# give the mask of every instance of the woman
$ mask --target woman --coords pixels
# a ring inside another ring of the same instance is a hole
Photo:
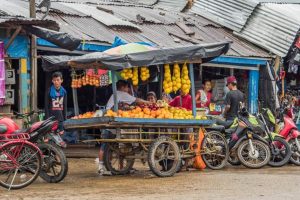
[[[208,108],[211,102],[212,94],[211,92],[212,88],[212,84],[210,80],[205,80],[203,83],[203,89],[197,91],[196,97],[196,104],[197,108],[204,108],[204,107]]]

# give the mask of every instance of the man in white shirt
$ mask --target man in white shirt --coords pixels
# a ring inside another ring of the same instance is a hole
[[[137,98],[129,94],[129,84],[127,81],[123,80],[119,80],[117,83],[117,102],[123,104],[130,105],[135,102],[135,103],[140,104],[151,104],[151,102],[143,100],[144,99]],[[105,169],[103,161],[104,150],[106,146],[106,144],[105,143],[101,143],[99,154],[99,164],[98,173],[101,175],[109,175],[110,173]],[[114,135],[111,131],[113,130],[104,129],[106,130],[102,130],[101,138],[106,139],[111,139],[115,138],[115,133]],[[108,101],[106,107],[107,110],[113,108],[114,104],[114,99],[113,94]]]

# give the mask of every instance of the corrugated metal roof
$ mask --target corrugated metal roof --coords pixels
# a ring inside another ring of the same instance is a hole
[[[1,3],[0,10],[8,15],[13,16],[18,16],[29,17],[29,3],[24,1],[8,0],[1,0],[0,5]]]
[[[116,17],[132,22],[139,24],[141,22],[138,18],[137,16],[143,17],[142,21],[147,23],[164,24],[176,24],[174,23],[182,18],[178,15],[170,12],[157,9],[152,9],[141,7],[126,7],[122,6],[102,5],[97,6],[112,11]]]
[[[191,12],[202,16],[211,20],[232,30],[239,31],[243,28],[248,18],[251,14],[259,2],[255,0],[195,0],[194,4],[191,9]]]
[[[94,6],[85,4],[69,3],[58,3],[75,10],[79,13],[82,13],[90,16],[96,20],[106,25],[107,26],[123,26],[125,27],[138,29],[140,28],[136,25],[130,22],[122,20],[122,19],[116,17],[110,13],[102,11],[98,9]]]
[[[257,7],[249,19],[245,27],[238,35],[253,43],[258,45],[272,52],[277,55],[284,57],[287,53],[293,42],[300,28],[300,4],[262,4]]]
[[[186,0],[158,0],[156,4],[155,3],[154,7],[165,9],[167,10],[178,11],[180,12],[184,10],[184,9],[187,5],[188,1]]]
[[[27,25],[31,25],[43,27],[48,28],[55,30],[59,30],[58,24],[54,21],[50,20],[43,20],[32,18],[28,18],[17,16],[0,16],[0,25],[5,26],[14,26]]]

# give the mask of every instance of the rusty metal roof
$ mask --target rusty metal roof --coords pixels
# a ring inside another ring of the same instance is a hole
[[[232,56],[255,57],[271,57],[268,53],[253,45],[233,35],[232,31],[222,27],[211,21],[203,17],[190,14],[162,10],[151,7],[127,5],[123,6],[119,5],[95,4],[60,3],[68,0],[57,0],[57,2],[52,1],[52,9],[46,19],[56,21],[62,32],[66,32],[75,37],[80,38],[85,42],[94,42],[108,45],[113,43],[115,36],[119,36],[129,42],[137,42],[141,41],[150,42],[162,47],[171,47],[194,44],[199,44],[211,42],[218,42],[226,40],[230,40],[234,41],[231,50],[226,54]],[[104,16],[108,16],[110,18],[100,19]],[[90,6],[95,13],[89,12],[91,10]],[[75,1],[83,2],[79,0],[72,0]],[[92,0],[82,0],[85,1],[94,1]],[[100,13],[97,17],[94,15]],[[88,10],[84,9],[88,6]],[[38,17],[42,14],[38,13]]]
[[[38,26],[51,29],[54,30],[59,30],[59,26],[58,25],[55,21],[49,20],[43,20],[32,18],[28,18],[16,16],[0,16],[0,25],[3,26],[16,26],[27,25],[31,25]]]

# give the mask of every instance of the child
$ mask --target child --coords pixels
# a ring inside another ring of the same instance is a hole
[[[59,125],[58,129],[63,132],[63,121],[66,120],[67,106],[67,93],[65,89],[61,85],[63,81],[62,73],[60,72],[54,72],[52,75],[52,85],[48,91],[45,106],[46,117],[48,118],[49,117],[54,116],[57,121],[58,119]]]

